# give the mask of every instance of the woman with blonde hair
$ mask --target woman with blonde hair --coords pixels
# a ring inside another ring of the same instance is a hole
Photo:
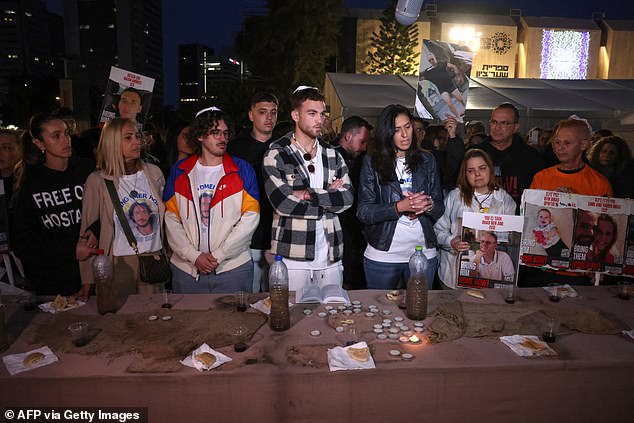
[[[461,223],[463,212],[474,212],[492,214],[515,214],[516,205],[512,197],[503,189],[497,186],[495,180],[493,163],[489,155],[483,150],[474,148],[467,151],[458,173],[457,187],[448,193],[444,201],[445,207],[444,213],[435,224],[434,227],[440,251],[439,276],[444,288],[456,288],[457,264],[456,258],[459,252],[469,251],[469,244],[461,239]]]
[[[161,200],[165,182],[162,172],[157,166],[142,162],[141,157],[141,143],[137,134],[137,125],[133,120],[122,118],[115,118],[104,125],[97,150],[97,169],[87,178],[82,213],[82,233],[90,229],[97,233],[99,248],[112,258],[114,264],[116,289],[121,297],[136,293],[153,293],[156,286],[141,281],[139,276],[138,259],[134,250],[129,243],[120,221],[115,212],[112,199],[106,185],[106,181],[112,181],[120,204],[137,242],[138,253],[152,252],[161,250],[162,246],[164,206]],[[86,260],[82,268],[82,278],[85,283],[92,283],[91,260]],[[149,217],[134,219],[134,210],[150,210]],[[150,232],[141,229],[152,222],[159,222],[151,226]],[[85,238],[81,238],[79,243],[86,242]]]

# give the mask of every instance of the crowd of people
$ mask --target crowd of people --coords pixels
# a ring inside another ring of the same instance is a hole
[[[524,140],[519,132],[519,112],[512,104],[501,104],[492,111],[488,136],[483,122],[469,122],[462,137],[455,119],[431,126],[401,105],[387,105],[378,116],[376,128],[359,115],[344,119],[340,133],[327,142],[321,137],[328,123],[324,96],[316,87],[300,86],[290,96],[292,127],[287,133],[276,133],[278,98],[262,91],[251,98],[247,112],[252,125],[234,134],[234,119],[216,106],[200,110],[191,122],[180,122],[168,130],[165,145],[159,133],[141,136],[134,118],[118,116],[99,129],[77,137],[72,111],[65,109],[33,115],[27,131],[0,130],[0,169],[9,206],[11,248],[24,266],[27,288],[41,295],[77,295],[85,299],[94,293],[91,261],[99,249],[112,258],[117,291],[121,296],[159,291],[167,287],[140,280],[138,254],[167,249],[172,271],[171,289],[180,293],[209,293],[268,290],[268,269],[275,255],[282,255],[289,270],[290,290],[297,290],[308,284],[337,284],[349,289],[403,289],[409,277],[408,259],[418,245],[427,259],[426,277],[429,288],[456,289],[458,254],[471,248],[461,236],[462,212],[517,215],[523,191],[528,188],[600,196],[634,197],[634,163],[626,141],[610,133],[594,134],[588,122],[574,115],[548,130],[533,128]],[[497,250],[498,236],[492,231],[478,234],[479,246],[472,270],[475,275],[503,281],[515,281],[515,270],[507,253]],[[609,260],[616,226],[607,214],[590,221],[589,260]],[[550,282],[591,283],[588,276],[521,267],[518,283],[529,287]],[[554,248],[563,248],[549,210],[541,209],[536,229],[550,255]],[[136,242],[131,242],[122,223],[129,224]]]

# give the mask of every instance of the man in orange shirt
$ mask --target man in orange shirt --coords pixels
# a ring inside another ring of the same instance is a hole
[[[529,189],[536,189],[572,193],[595,196],[612,196],[612,189],[608,180],[601,174],[593,169],[583,161],[583,154],[591,145],[592,130],[586,120],[573,115],[569,118],[558,123],[552,142],[553,150],[560,162],[558,165],[542,170],[535,175]],[[578,274],[562,271],[555,272],[522,266],[519,277],[521,286],[542,286],[552,282],[575,284],[592,284],[591,273],[583,274]],[[581,210],[578,219],[585,219],[585,215]]]
[[[600,173],[596,171],[583,161],[583,155],[590,146],[592,132],[586,120],[573,116],[568,119],[560,121],[552,140],[553,150],[560,162],[558,165],[542,170],[535,175],[530,186],[531,189],[537,189],[581,194],[595,196],[612,196],[612,188],[608,180]]]

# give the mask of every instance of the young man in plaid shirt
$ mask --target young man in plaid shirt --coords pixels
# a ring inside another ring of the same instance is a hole
[[[274,210],[271,245],[272,253],[282,255],[289,270],[289,288],[296,291],[312,280],[320,285],[333,284],[342,285],[343,267],[341,260],[343,253],[343,235],[338,215],[353,204],[353,192],[345,162],[338,152],[319,138],[325,116],[325,97],[314,87],[299,86],[290,97],[292,111],[291,116],[295,124],[295,129],[273,143],[263,159],[263,170],[265,177],[265,189]]]

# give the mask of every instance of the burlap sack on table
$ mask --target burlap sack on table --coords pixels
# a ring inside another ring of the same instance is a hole
[[[553,306],[538,299],[526,298],[513,305],[497,304],[485,304],[470,302],[451,301],[437,304],[430,327],[430,339],[432,343],[444,342],[459,338],[463,335],[469,337],[497,337],[518,334],[538,334],[542,333],[546,317],[551,317],[560,322],[562,334],[569,333],[576,331],[591,334],[616,334],[627,328],[625,324],[609,313],[585,307],[568,308]]]
[[[216,349],[232,344],[231,329],[238,324],[246,327],[249,340],[267,319],[260,313],[238,313],[235,309],[221,308],[206,310],[170,310],[162,309],[130,314],[109,314],[102,316],[83,316],[74,315],[69,312],[52,315],[39,315],[35,324],[31,324],[22,335],[28,343],[47,345],[55,352],[91,355],[103,355],[114,358],[133,353],[138,354],[137,359],[127,370],[133,372],[169,372],[181,370],[180,360],[204,342]],[[72,344],[67,327],[75,321],[86,321],[89,325],[89,343],[79,349]],[[147,320],[150,315],[158,316],[157,320]],[[171,320],[164,321],[161,317],[171,315]]]

